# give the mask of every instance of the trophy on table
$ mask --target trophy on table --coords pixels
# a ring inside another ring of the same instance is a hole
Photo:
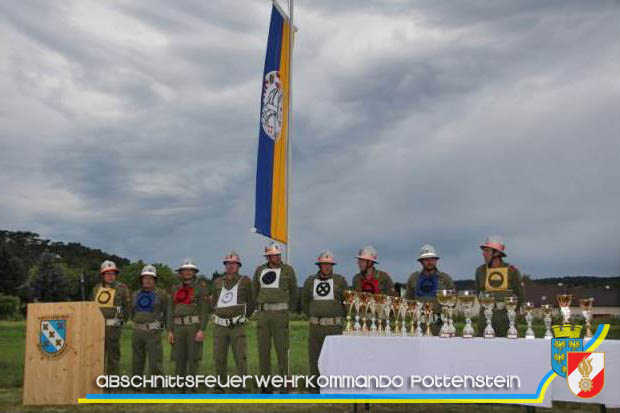
[[[394,315],[395,322],[394,327],[394,335],[400,335],[401,331],[401,327],[400,318],[401,315],[400,308],[403,298],[398,296],[394,297],[392,297],[391,304],[391,311]]]
[[[417,325],[414,336],[417,337],[423,337],[423,331],[421,326],[423,317],[423,302],[421,301],[417,301],[416,299],[415,311],[416,323]]]
[[[415,336],[416,334],[416,330],[415,325],[417,309],[417,302],[411,299],[406,301],[407,309],[407,311],[410,315],[410,322],[409,335],[411,336]]]
[[[375,312],[372,316],[377,319],[377,335],[383,335],[382,321],[382,317],[384,309],[385,296],[379,293],[375,293],[374,296],[375,307]]]
[[[571,312],[570,307],[572,300],[572,294],[560,294],[556,297],[563,319],[563,324],[570,324],[570,320]]]
[[[552,305],[548,304],[542,304],[541,307],[544,317],[543,319],[545,326],[546,329],[544,337],[546,339],[552,339],[553,335],[551,331],[552,318],[551,316],[553,308]]]
[[[527,325],[527,329],[525,334],[525,338],[528,339],[533,339],[535,338],[535,334],[533,329],[532,328],[533,315],[532,313],[535,307],[533,303],[534,302],[527,301],[523,306],[523,311],[526,313],[525,318]]]
[[[479,295],[479,303],[483,306],[484,310],[484,314],[486,319],[486,326],[483,333],[483,338],[495,338],[495,333],[492,324],[493,309],[495,305],[495,298],[494,294],[487,291],[482,291]]]
[[[370,313],[371,321],[369,330],[369,334],[374,335],[378,334],[377,333],[376,316],[376,311],[377,305],[374,294],[370,294],[369,296],[368,303],[368,312]]]
[[[385,321],[384,335],[389,336],[392,334],[390,318],[391,310],[392,312],[392,301],[394,297],[389,296],[385,296],[384,305],[384,309],[383,307],[384,312],[383,317]]]
[[[504,301],[510,325],[507,334],[507,338],[514,339],[518,338],[518,332],[515,326],[516,310],[518,303],[518,297],[512,294],[504,296]]]
[[[399,313],[400,313],[401,325],[401,335],[403,336],[407,336],[406,319],[406,317],[408,309],[408,304],[407,299],[403,298],[398,309]]]
[[[457,300],[460,307],[462,307],[464,314],[466,318],[466,324],[463,330],[462,335],[463,338],[472,338],[474,334],[474,330],[472,326],[471,317],[471,312],[473,308],[475,301],[475,292],[470,290],[462,290],[464,291],[459,291]]]
[[[356,293],[352,290],[344,290],[343,295],[344,300],[343,303],[347,309],[346,324],[345,329],[343,333],[345,335],[349,335],[353,333],[353,329],[351,320],[352,320],[351,314],[355,303],[355,297]]]
[[[360,334],[361,330],[360,315],[361,301],[361,297],[359,292],[356,292],[354,298],[354,305],[356,313],[355,315],[354,334],[356,335]]]
[[[584,340],[589,340],[592,338],[591,323],[592,313],[592,309],[594,298],[590,297],[588,298],[583,298],[579,300],[579,303],[584,317],[586,322],[586,332],[584,336]]]
[[[454,325],[453,316],[454,309],[457,303],[457,294],[456,290],[452,289],[447,303],[448,307],[448,327],[447,331],[450,337],[456,337],[456,329]]]
[[[442,325],[440,329],[440,336],[444,338],[452,337],[452,330],[451,315],[452,309],[456,303],[456,294],[455,290],[451,289],[445,289],[443,290],[437,290],[436,297],[438,301],[441,306],[441,311]]]
[[[360,310],[362,314],[361,319],[361,335],[367,335],[369,330],[368,331],[367,318],[366,318],[368,311],[368,306],[371,294],[367,292],[362,292],[360,298]]]
[[[426,326],[426,331],[424,335],[427,337],[429,337],[433,336],[431,329],[431,323],[433,311],[433,303],[430,301],[425,301],[423,304],[423,309],[425,318]]]

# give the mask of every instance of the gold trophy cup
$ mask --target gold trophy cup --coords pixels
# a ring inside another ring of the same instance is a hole
[[[463,338],[472,338],[474,334],[474,331],[471,320],[471,312],[473,308],[475,301],[475,292],[470,290],[466,290],[458,292],[458,304],[463,310],[463,312],[466,318],[466,324],[463,330],[462,335]]]
[[[352,318],[351,314],[355,303],[355,291],[351,290],[344,290],[343,295],[344,300],[343,303],[347,309],[346,324],[345,329],[343,333],[345,335],[350,335],[353,333]]]
[[[384,308],[385,296],[379,293],[375,293],[374,298],[376,309],[375,316],[377,319],[377,335],[383,335],[382,319]]]
[[[479,303],[483,306],[484,310],[484,314],[486,319],[486,326],[483,333],[483,338],[495,338],[495,333],[492,324],[493,309],[495,305],[495,297],[493,293],[486,291],[481,291],[479,295]]]
[[[433,336],[431,329],[431,322],[433,311],[433,303],[430,301],[425,301],[423,304],[423,308],[426,324],[426,331],[424,335],[427,337],[429,337]]]
[[[535,334],[532,328],[533,315],[532,313],[535,307],[533,303],[529,301],[523,305],[523,310],[526,314],[525,317],[527,325],[527,328],[525,336],[526,339],[533,339],[535,338]]]
[[[518,338],[518,332],[515,326],[516,310],[518,303],[518,299],[516,295],[509,294],[504,297],[504,301],[508,316],[510,325],[507,334],[507,338],[514,339]]]

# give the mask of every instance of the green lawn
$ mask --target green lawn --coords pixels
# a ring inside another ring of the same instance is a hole
[[[0,321],[0,390],[0,411],[41,411],[41,407],[35,409],[21,406],[21,389],[23,377],[25,321]],[[122,411],[176,411],[189,410],[212,411],[232,410],[247,411],[272,411],[276,410],[299,411],[309,411],[310,405],[181,405],[153,405],[149,406],[133,405],[122,405]],[[293,374],[307,374],[307,321],[292,321],[290,330],[291,348],[290,367]],[[462,411],[464,406],[454,405],[389,405],[372,405],[372,411]],[[258,374],[258,363],[256,347],[256,327],[252,321],[248,328],[248,352],[249,374]],[[131,348],[131,329],[127,327],[123,330],[122,345],[121,373],[130,374]],[[206,338],[204,355],[199,374],[214,374],[212,354],[212,335],[209,328]],[[75,410],[88,411],[119,411],[119,405],[86,405],[66,407],[60,410],[56,407],[55,411]],[[598,407],[591,405],[563,403],[553,407],[553,411],[597,411]],[[475,405],[476,412],[522,411],[521,407],[500,405]],[[351,411],[351,405],[316,405],[316,409],[322,411]],[[173,372],[173,364],[170,360],[170,346],[165,345],[165,368],[167,372]],[[615,339],[620,338],[620,326],[616,322],[611,328],[608,338]],[[535,324],[536,336],[542,336],[545,327]],[[233,355],[229,355],[229,370],[234,367]],[[276,360],[272,350],[272,365],[275,371]],[[525,326],[519,326],[520,334],[524,334]],[[459,331],[462,327],[461,323],[456,323]]]

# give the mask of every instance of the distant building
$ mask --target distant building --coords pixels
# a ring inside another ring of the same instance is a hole
[[[593,313],[593,318],[616,317],[620,317],[620,289],[610,286],[585,287],[575,286],[566,286],[561,283],[547,284],[538,284],[534,282],[530,282],[525,285],[525,293],[526,301],[532,301],[538,310],[542,304],[550,304],[555,308],[554,312],[559,312],[556,296],[560,294],[571,294],[573,298],[571,306],[571,311],[572,315],[581,315],[582,313],[579,307],[579,299],[592,297],[594,298]]]

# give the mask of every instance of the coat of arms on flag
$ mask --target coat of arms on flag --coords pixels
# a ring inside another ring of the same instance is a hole
[[[605,380],[604,370],[605,360],[605,354],[601,352],[567,352],[567,384],[572,393],[581,398],[591,398],[595,396],[602,390]]]
[[[59,356],[67,348],[67,318],[59,318],[55,319],[40,319],[40,329],[38,337],[38,344],[41,351],[48,356]]]

